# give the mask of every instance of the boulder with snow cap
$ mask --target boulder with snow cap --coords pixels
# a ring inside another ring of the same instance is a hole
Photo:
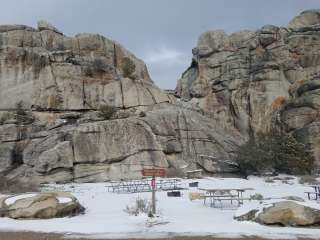
[[[45,219],[78,215],[84,211],[84,208],[78,201],[74,196],[69,193],[61,192],[47,192],[49,193],[29,194],[25,194],[7,197],[4,201],[1,207],[0,212],[1,217],[7,217],[15,219]]]
[[[271,203],[266,202],[259,204],[249,206],[243,206],[243,208],[238,210],[234,218],[240,221],[254,221],[262,224],[269,225],[295,226],[307,226],[318,225],[320,222],[320,208],[316,204],[311,202],[307,203],[309,202],[284,201],[277,202]]]

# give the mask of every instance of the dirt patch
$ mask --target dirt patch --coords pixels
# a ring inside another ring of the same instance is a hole
[[[72,238],[68,238],[68,236],[58,235],[60,234],[46,233],[24,232],[0,232],[0,239],[3,240],[72,240]],[[165,238],[153,239],[151,240],[271,240],[252,236],[248,237],[244,236],[240,238],[223,238],[212,236],[181,236],[177,237],[169,237]],[[95,240],[91,238],[90,239],[83,237],[85,238],[77,238],[77,240]],[[118,240],[147,240],[145,239],[140,239],[136,238],[138,239],[115,239]],[[310,240],[312,239],[302,238],[298,238],[298,240]],[[98,240],[105,240],[103,239],[95,239]],[[106,239],[109,240],[113,240],[111,239]]]
[[[49,233],[43,233],[25,232],[0,232],[0,239],[3,240],[62,240],[63,238],[61,235]]]

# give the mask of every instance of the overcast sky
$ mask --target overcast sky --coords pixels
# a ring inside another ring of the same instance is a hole
[[[48,21],[66,34],[71,35],[82,32],[99,33],[119,42],[147,63],[151,77],[161,88],[171,89],[175,88],[177,80],[189,65],[191,61],[191,49],[196,46],[198,36],[204,31],[218,29],[223,29],[228,33],[245,29],[254,30],[264,25],[269,24],[284,26],[295,16],[305,9],[320,8],[320,0],[23,0],[1,0],[0,24],[24,24],[32,26],[36,26],[37,21],[43,19]]]

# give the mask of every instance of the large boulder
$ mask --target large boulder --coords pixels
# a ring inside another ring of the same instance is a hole
[[[229,34],[220,30],[203,33],[199,38],[198,44],[193,50],[192,64],[182,75],[177,85],[175,93],[181,100],[200,108],[209,116],[216,125],[234,132],[239,132],[246,139],[260,132],[266,132],[275,128],[279,128],[296,137],[300,142],[304,143],[309,151],[313,153],[317,165],[320,166],[320,149],[319,132],[320,99],[319,90],[320,48],[318,43],[320,39],[320,10],[308,10],[293,19],[287,27],[278,27],[270,25],[264,26],[255,32],[245,31]]]
[[[307,203],[292,201],[280,201],[282,202],[268,203],[263,203],[252,208],[248,208],[247,206],[242,207],[247,211],[239,210],[242,213],[236,215],[235,219],[242,221],[254,221],[258,222],[262,224],[271,225],[296,226],[305,226],[318,225],[320,222],[320,211],[319,207],[313,204],[309,206]]]
[[[84,209],[78,201],[74,196],[68,193],[62,192],[53,192],[51,193],[25,194],[7,197],[3,199],[0,210],[0,217],[7,217],[15,219],[45,219],[61,217],[72,216],[79,214],[84,212]]]

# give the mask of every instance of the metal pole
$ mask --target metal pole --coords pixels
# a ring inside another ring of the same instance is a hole
[[[156,213],[156,179],[154,175],[152,178],[152,212],[154,216]]]

